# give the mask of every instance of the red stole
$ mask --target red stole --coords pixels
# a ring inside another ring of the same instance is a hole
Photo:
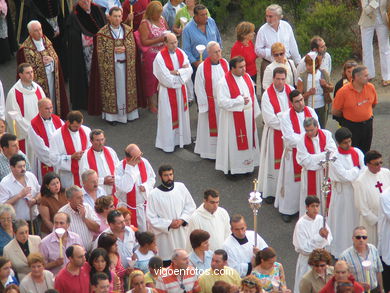
[[[296,158],[297,154],[297,148],[293,148],[292,150],[293,154],[293,159],[294,177],[294,181],[296,182],[300,182],[301,180],[301,171],[302,167],[298,163]],[[298,117],[295,110],[292,108],[290,108],[290,118],[292,125],[292,126],[294,133],[301,134],[300,129]],[[312,117],[311,113],[307,106],[304,107],[304,112],[305,118],[307,118]]]
[[[49,147],[49,141],[47,133],[45,128],[44,125],[42,117],[39,114],[31,120],[31,125],[36,134],[42,138],[46,146]],[[54,126],[56,130],[62,126],[62,125],[61,121],[59,117],[53,114],[51,114],[51,118]],[[41,170],[42,178],[46,173],[55,171],[53,169],[53,168],[41,162]]]
[[[69,123],[67,121],[61,128],[61,132],[67,154],[67,155],[71,155],[76,152],[73,141],[68,128]],[[71,163],[71,171],[73,175],[74,179],[74,184],[80,187],[81,187],[80,181],[79,168],[79,161],[72,158]],[[81,142],[81,150],[84,151],[87,147],[87,137],[82,127],[80,127],[79,130],[79,134]]]
[[[178,112],[178,107],[176,89],[172,88],[167,89],[168,93],[170,106],[171,110],[172,120],[172,129],[175,129],[179,127]],[[160,52],[163,59],[167,68],[171,71],[175,69],[174,68],[173,63],[168,50],[165,46]],[[181,89],[183,98],[184,107],[184,111],[186,111],[188,107],[187,104],[187,97],[185,85],[182,85]],[[176,52],[179,63],[179,68],[182,68],[184,61],[184,56],[181,50],[177,49]]]
[[[317,195],[316,190],[316,171],[309,170],[307,171],[308,177],[307,187],[308,189],[308,196],[315,196]],[[326,137],[322,130],[318,128],[318,134],[317,134],[319,138],[320,152],[324,152],[326,145]],[[304,139],[306,148],[309,154],[315,154],[314,144],[313,143],[312,139],[305,135]]]
[[[282,134],[281,130],[274,130],[273,140],[274,146],[274,167],[276,170],[280,169],[280,165],[283,152],[283,143]],[[276,114],[277,114],[282,111],[281,110],[280,104],[275,90],[273,84],[267,89],[267,92],[270,102],[273,107],[275,115]],[[289,95],[291,91],[290,87],[286,84],[285,85],[285,91],[286,93],[289,106],[290,107],[292,106],[290,101],[289,99]]]
[[[136,206],[137,208],[136,199],[136,189],[137,187],[135,183],[131,191],[127,193],[127,204],[129,209],[129,206],[132,210],[131,211],[131,224],[135,226],[136,227],[138,227],[137,221]],[[143,160],[141,159],[139,163],[136,165],[138,166],[141,178],[141,182],[144,183],[147,181],[147,174],[145,164]],[[126,160],[121,161],[123,165],[123,169],[125,172],[126,164]]]
[[[245,118],[244,111],[234,111],[233,114],[235,128],[237,147],[238,145],[238,150],[245,150],[249,149],[248,144],[246,127],[245,122]],[[255,142],[255,131],[254,108],[254,90],[252,81],[248,74],[245,74],[243,77],[249,89],[252,102],[252,133],[253,147],[256,147]],[[234,99],[238,96],[241,95],[240,90],[234,78],[232,73],[229,71],[225,76],[227,84],[229,88],[230,94],[232,99]]]
[[[345,150],[339,147],[338,148],[338,152],[341,154],[346,155],[350,154],[352,159],[353,165],[354,167],[358,167],[360,168],[359,160],[359,156],[356,150],[351,146],[349,150]]]
[[[24,100],[23,93],[16,89],[15,90],[15,94],[16,100],[19,106],[21,113],[21,114],[24,118],[24,111],[25,113],[24,104]],[[19,146],[20,150],[24,153],[26,153],[26,150],[25,139],[21,139],[23,140],[19,140]],[[39,101],[40,100],[42,99],[42,95],[38,87],[37,88],[35,93]],[[16,136],[16,133],[15,134]]]
[[[204,65],[203,69],[204,69],[205,88],[208,104],[208,113],[209,129],[209,133],[210,137],[218,137],[217,121],[215,107],[215,100],[213,95],[212,76],[212,64],[210,58],[208,58],[210,57],[206,58],[203,65]],[[228,72],[228,66],[227,62],[223,59],[220,59],[220,64],[222,67],[225,74]]]

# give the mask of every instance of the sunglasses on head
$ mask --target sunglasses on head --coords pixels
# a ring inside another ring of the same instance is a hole
[[[368,237],[369,236],[365,236],[357,235],[359,236],[355,236],[355,239],[359,240],[362,239],[366,240]]]
[[[243,279],[242,284],[247,286],[248,287],[253,288],[251,287],[256,287],[257,284],[254,282],[250,280],[244,280]]]

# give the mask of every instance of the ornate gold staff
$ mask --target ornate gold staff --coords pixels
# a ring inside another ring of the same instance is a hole
[[[326,225],[326,217],[327,211],[326,207],[328,195],[330,193],[331,185],[330,181],[329,180],[329,163],[332,162],[336,161],[337,157],[330,158],[331,152],[327,150],[325,157],[325,159],[320,161],[319,165],[324,168],[324,175],[323,180],[321,186],[321,207],[323,218],[323,226],[325,229]]]
[[[257,217],[258,211],[261,206],[262,201],[261,194],[261,193],[257,191],[257,187],[258,181],[259,180],[255,179],[253,181],[253,190],[249,195],[249,200],[248,198],[249,205],[253,212],[254,220],[254,233],[255,247],[257,247]]]

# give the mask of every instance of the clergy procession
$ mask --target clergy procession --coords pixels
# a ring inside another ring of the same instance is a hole
[[[374,82],[373,31],[377,33],[383,88],[389,85],[390,52],[387,11],[390,0],[363,0],[360,21],[364,62],[344,60],[341,79],[333,85],[332,58],[321,35],[311,36],[309,52],[301,56],[292,25],[284,20],[282,6],[273,3],[258,15],[266,21],[256,30],[252,22],[240,21],[235,30],[237,41],[231,46],[224,46],[220,29],[205,1],[189,0],[74,0],[0,0],[0,77],[12,76],[12,84],[0,83],[0,293],[92,292],[171,293],[259,293],[390,292],[390,170],[383,167],[385,154],[372,148],[380,138],[374,135],[374,108],[380,102]],[[289,253],[296,270],[277,261],[279,243],[278,233],[282,233],[296,253]],[[233,192],[244,180],[253,182],[249,198]],[[260,209],[278,215],[257,226]],[[1,64],[14,60],[13,71],[5,71]],[[199,178],[196,169],[205,167],[209,170]],[[238,212],[243,203],[248,206],[244,212]],[[153,158],[150,149],[158,153]],[[153,119],[153,128],[147,121]]]

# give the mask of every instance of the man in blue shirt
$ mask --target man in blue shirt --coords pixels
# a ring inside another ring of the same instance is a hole
[[[174,32],[174,25],[177,11],[185,6],[185,4],[181,2],[183,1],[181,0],[168,0],[168,2],[164,5],[163,10],[162,16],[164,17],[167,22],[170,31]],[[177,32],[175,31],[175,33],[179,33]]]

